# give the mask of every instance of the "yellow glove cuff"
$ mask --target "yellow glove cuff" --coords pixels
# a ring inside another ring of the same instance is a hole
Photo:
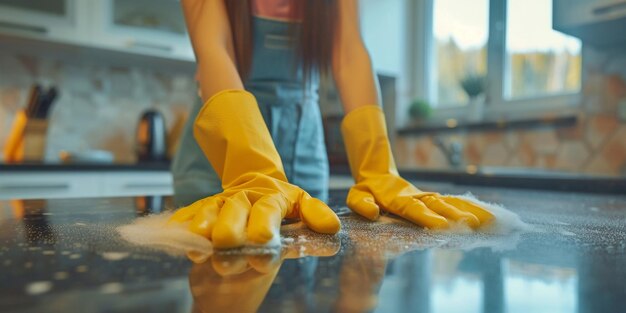
[[[194,136],[200,147],[222,181],[222,186],[226,189],[239,178],[248,173],[260,173],[287,182],[280,157],[275,147],[268,129],[262,116],[255,98],[252,94],[243,90],[224,90],[214,95],[204,104],[195,121],[194,128]]]
[[[352,174],[357,183],[369,177],[376,175],[391,174],[398,175],[387,134],[386,125],[383,112],[379,106],[373,105],[368,105],[357,108],[346,115],[342,123],[341,128]]]

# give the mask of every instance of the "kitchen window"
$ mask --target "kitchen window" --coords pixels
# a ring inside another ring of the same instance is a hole
[[[488,11],[489,0],[460,1],[456,0],[434,0],[433,17],[433,28],[432,45],[435,68],[431,69],[432,73],[433,91],[430,102],[438,106],[454,106],[467,104],[469,98],[459,83],[466,75],[472,75],[483,77],[487,74]]]
[[[581,44],[578,39],[565,35],[552,29],[552,0],[422,0],[417,7],[418,28],[423,30],[416,45],[417,71],[415,79],[419,86],[417,96],[426,99],[435,109],[435,117],[461,117],[474,110],[478,100],[484,107],[480,118],[508,116],[510,112],[523,113],[551,110],[576,105],[581,82]],[[470,98],[462,86],[462,81],[485,86],[482,96]]]

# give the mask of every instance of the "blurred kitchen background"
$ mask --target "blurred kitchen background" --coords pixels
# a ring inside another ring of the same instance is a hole
[[[626,170],[626,0],[361,0],[362,33],[380,80],[382,99],[399,169],[410,170],[477,172],[564,173],[599,176],[624,176]],[[171,180],[166,171],[192,104],[197,100],[194,59],[178,0],[0,0],[0,146],[2,150],[0,176],[16,175],[30,165],[29,173],[42,173],[53,167],[57,173],[81,168],[61,167],[79,163],[85,171],[118,170],[141,169],[142,173],[158,175],[156,189],[167,191]],[[332,172],[345,173],[346,163],[339,132],[342,110],[331,79],[324,79],[320,93]],[[154,193],[155,178],[146,176],[139,183],[120,185],[120,190],[140,186],[140,190]]]

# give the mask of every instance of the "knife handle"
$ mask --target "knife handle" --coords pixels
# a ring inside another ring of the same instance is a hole
[[[44,119],[48,118],[48,113],[52,105],[58,94],[57,90],[55,87],[51,87],[42,100],[40,109],[37,115],[37,118]]]
[[[25,111],[26,116],[29,117],[34,117],[35,114],[42,95],[42,89],[40,85],[36,84],[31,87],[31,89],[27,105]]]

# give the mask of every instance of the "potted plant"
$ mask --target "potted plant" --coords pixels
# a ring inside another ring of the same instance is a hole
[[[428,102],[421,99],[417,99],[410,103],[409,110],[409,114],[412,119],[418,122],[422,122],[426,120],[431,116],[432,112],[432,108]]]
[[[469,74],[460,80],[461,86],[470,99],[468,105],[472,113],[468,116],[473,120],[481,120],[483,116],[484,106],[484,97],[479,97],[483,95],[486,89],[486,77],[483,75],[473,74]]]

